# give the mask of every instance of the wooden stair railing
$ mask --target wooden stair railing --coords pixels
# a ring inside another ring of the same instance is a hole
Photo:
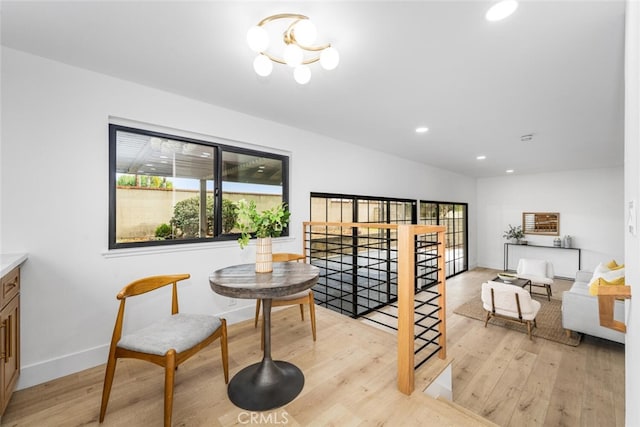
[[[438,314],[440,321],[439,327],[440,335],[438,340],[441,348],[437,355],[441,359],[446,359],[446,322],[445,269],[444,240],[445,226],[399,225],[398,230],[398,347],[397,351],[398,375],[397,387],[403,393],[410,395],[415,390],[415,373],[414,342],[415,338],[414,325],[415,270],[415,237],[420,234],[437,233],[438,247],[438,288],[440,296],[438,303],[440,310]]]
[[[618,285],[614,286],[598,286],[597,294],[598,298],[599,310],[600,325],[626,334],[626,327],[625,323],[618,321],[614,319],[614,302],[618,299],[627,299],[631,298],[631,287]]]
[[[446,359],[446,321],[445,250],[445,235],[446,227],[431,225],[415,225],[376,223],[351,223],[315,221],[302,223],[302,236],[310,236],[313,232],[313,227],[361,228],[397,230],[397,249],[398,253],[397,268],[398,327],[397,332],[398,343],[397,352],[397,388],[404,393],[409,395],[415,390],[415,345],[414,306],[416,277],[415,273],[416,237],[420,235],[429,234],[437,234],[438,307],[438,329],[439,333],[438,344],[440,348],[437,353],[439,359]],[[303,239],[303,252],[311,259],[311,246],[308,237]]]

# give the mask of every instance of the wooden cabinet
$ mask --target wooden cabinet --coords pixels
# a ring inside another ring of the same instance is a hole
[[[0,387],[0,416],[4,413],[16,384],[20,370],[20,268],[16,267],[1,278],[0,295]]]

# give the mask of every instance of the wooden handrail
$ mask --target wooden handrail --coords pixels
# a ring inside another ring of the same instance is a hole
[[[439,275],[438,279],[439,307],[439,344],[441,348],[437,355],[441,359],[446,359],[446,320],[445,273],[444,238],[445,226],[399,225],[398,230],[398,356],[397,360],[398,378],[398,389],[405,394],[410,394],[415,390],[414,325],[415,268],[415,237],[420,234],[437,233],[438,237],[438,265]]]
[[[416,236],[426,234],[437,234],[437,244],[438,291],[439,295],[438,304],[440,308],[438,313],[439,321],[438,327],[439,333],[438,344],[440,348],[437,355],[441,359],[446,359],[446,301],[445,272],[445,236],[446,227],[430,225],[409,225],[378,223],[349,223],[313,221],[315,222],[303,222],[303,236],[307,233],[307,229],[314,226],[347,228],[354,227],[361,229],[384,229],[397,230],[397,240],[398,258],[397,262],[398,280],[398,326],[397,335],[398,339],[397,358],[398,389],[405,394],[411,394],[415,388],[415,337],[414,314],[415,282],[415,246]],[[310,248],[306,247],[307,239],[303,239],[303,254]]]
[[[626,326],[624,322],[621,322],[614,319],[614,302],[618,299],[627,299],[631,298],[631,286],[624,286],[617,285],[613,286],[598,286],[597,291],[599,310],[600,325],[626,334]]]

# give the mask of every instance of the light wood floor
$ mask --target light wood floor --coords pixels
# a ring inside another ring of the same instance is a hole
[[[525,334],[498,327],[484,328],[482,322],[453,314],[453,309],[479,292],[480,283],[496,273],[492,270],[478,269],[447,281],[448,356],[453,360],[454,404],[447,404],[416,391],[409,398],[396,390],[395,339],[392,334],[321,308],[317,308],[318,342],[312,343],[308,321],[301,322],[296,307],[274,312],[273,357],[295,363],[305,373],[305,387],[301,395],[285,407],[262,413],[251,414],[236,407],[228,401],[221,369],[219,345],[215,344],[181,366],[177,373],[173,417],[174,425],[188,426],[248,425],[329,426],[411,425],[456,426],[490,425],[472,414],[479,414],[500,426],[624,426],[624,345],[588,337],[576,348],[540,339],[529,340]],[[76,426],[97,425],[104,369],[100,366],[15,393],[1,421],[2,426]],[[118,365],[104,426],[156,426],[162,423],[163,370],[159,367],[132,360],[122,360]],[[229,326],[230,375],[260,359],[260,337],[251,320]],[[426,367],[416,374],[416,389],[422,389],[432,372]],[[460,411],[457,404],[469,409]]]
[[[453,371],[454,402],[503,426],[624,426],[624,389],[625,385],[624,360],[624,345],[585,335],[577,348],[542,339],[529,340],[525,334],[499,327],[484,327],[482,322],[453,314],[453,310],[472,296],[480,294],[480,283],[495,276],[495,270],[477,269],[447,280],[448,355],[454,358]],[[555,279],[553,297],[561,299],[561,289],[568,289],[572,282]]]

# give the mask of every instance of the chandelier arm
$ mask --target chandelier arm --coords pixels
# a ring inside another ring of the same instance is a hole
[[[331,47],[331,43],[327,43],[323,45],[313,46],[308,46],[302,45],[296,41],[294,41],[296,45],[297,45],[302,49],[308,51],[312,51],[314,52],[321,51],[330,47]]]
[[[286,65],[286,63],[284,60],[277,57],[267,52],[260,52],[260,54],[264,55],[272,61],[281,64]]]
[[[278,14],[267,17],[261,20],[257,25],[258,26],[262,26],[267,23],[280,19],[296,19],[298,20],[309,19],[307,16],[299,14],[285,13],[281,14]]]
[[[282,59],[278,57],[267,52],[260,52],[260,53],[268,58],[272,61],[280,64],[287,65],[286,63],[287,62]],[[314,63],[319,61],[321,57],[317,56],[319,57],[310,58],[303,60],[302,65],[306,65]]]

